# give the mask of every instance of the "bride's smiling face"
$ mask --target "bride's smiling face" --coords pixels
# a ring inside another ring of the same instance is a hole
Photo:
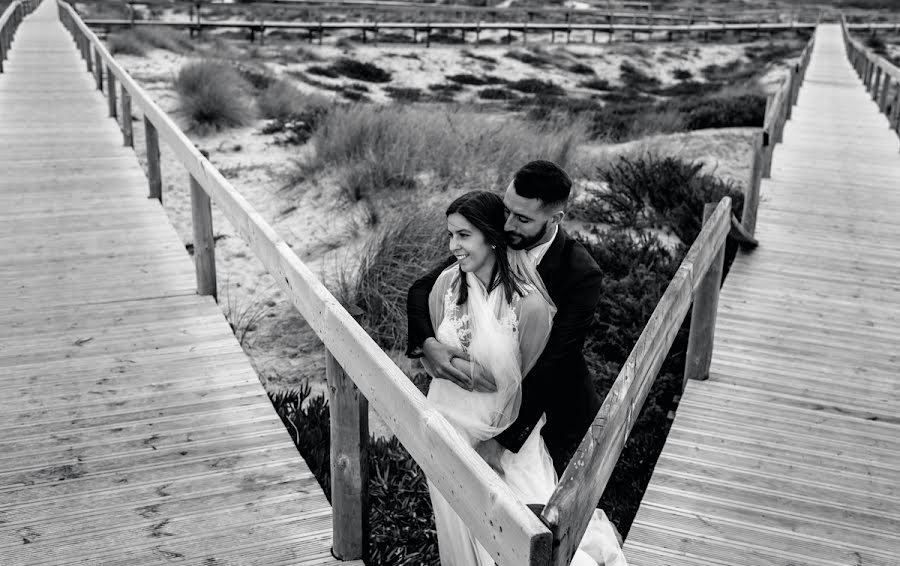
[[[483,281],[489,277],[493,269],[495,261],[493,250],[486,241],[482,232],[476,228],[462,215],[458,213],[453,213],[447,216],[447,227],[450,238],[449,249],[459,262],[461,269],[466,272],[473,272]]]

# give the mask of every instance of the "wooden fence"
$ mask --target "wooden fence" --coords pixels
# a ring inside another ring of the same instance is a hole
[[[4,63],[8,57],[8,52],[12,44],[17,28],[26,15],[36,7],[38,0],[15,0],[9,4],[0,16],[0,72],[4,71]]]
[[[846,19],[842,19],[842,31],[848,57],[873,99],[878,105],[881,112],[887,115],[890,127],[900,134],[900,68],[854,38],[850,34]]]
[[[147,138],[150,196],[161,198],[160,181],[159,138],[163,139],[190,175],[198,288],[201,293],[215,294],[214,258],[210,216],[211,200],[218,206],[248,244],[325,345],[333,360],[330,366],[332,420],[340,424],[349,417],[341,411],[346,409],[360,426],[333,426],[332,455],[332,500],[334,507],[334,554],[343,559],[358,559],[364,552],[367,533],[359,527],[365,524],[368,511],[359,497],[366,492],[365,463],[361,458],[368,438],[364,433],[365,408],[363,399],[367,399],[460,516],[501,566],[546,565],[550,553],[551,533],[436,410],[429,405],[422,394],[356,322],[289,247],[125,71],[69,5],[60,1],[60,14],[96,79],[97,88],[109,95],[110,115],[122,117],[124,144],[131,145],[129,122],[134,105],[141,110]]]

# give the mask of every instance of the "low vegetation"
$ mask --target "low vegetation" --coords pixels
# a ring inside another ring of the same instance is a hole
[[[151,49],[155,48],[167,50],[176,53],[188,53],[194,50],[194,44],[184,32],[161,27],[147,26],[142,26],[132,29],[125,30],[110,34],[106,40],[108,48],[112,54],[119,54],[143,56]]]
[[[184,65],[178,72],[174,85],[181,102],[181,108],[189,120],[191,129],[204,130],[246,125],[254,118],[253,105],[249,95],[251,87],[231,64],[214,60],[200,60]]]

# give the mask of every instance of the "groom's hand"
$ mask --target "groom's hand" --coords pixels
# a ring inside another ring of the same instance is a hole
[[[461,349],[448,346],[433,338],[428,338],[423,345],[423,356],[432,369],[435,378],[446,379],[467,390],[472,390],[473,378],[453,365],[452,360],[456,358],[469,360],[468,354]]]

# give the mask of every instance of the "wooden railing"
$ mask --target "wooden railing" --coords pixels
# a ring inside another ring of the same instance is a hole
[[[846,20],[842,18],[842,32],[848,58],[861,78],[867,90],[878,105],[881,112],[886,114],[891,128],[900,134],[900,68],[861,43],[850,35]]]
[[[797,62],[791,66],[789,75],[778,91],[767,99],[763,129],[754,142],[751,172],[751,176],[746,195],[740,224],[745,236],[754,239],[758,207],[761,178],[770,178],[773,153],[775,144],[781,142],[786,121],[791,117],[792,109],[796,102],[808,66],[815,40],[814,34],[803,50]]]
[[[725,240],[729,235],[753,246],[760,177],[769,173],[766,163],[770,163],[774,142],[779,141],[785,121],[789,118],[808,64],[813,44],[812,38],[791,70],[788,80],[768,103],[764,127],[755,151],[752,182],[745,201],[742,221],[738,223],[731,213],[731,199],[726,197],[718,204],[707,204],[704,213],[704,226],[660,300],[560,481],[550,500],[541,512],[541,518],[553,534],[553,555],[551,565],[568,566],[582,538],[591,516],[606,486],[649,391],[693,302],[684,379],[707,379],[711,363],[719,292],[722,279]]]
[[[8,52],[11,47],[17,28],[26,15],[32,11],[38,4],[38,0],[13,0],[6,8],[0,16],[0,74],[4,69],[4,63],[8,57]]]
[[[361,558],[365,551],[367,510],[359,498],[366,490],[363,456],[368,439],[363,424],[366,398],[427,475],[498,563],[505,566],[546,565],[549,559],[551,534],[538,518],[486,464],[357,323],[265,220],[260,216],[108,52],[69,4],[59,1],[60,16],[97,80],[96,85],[110,97],[110,115],[122,117],[124,144],[131,145],[130,123],[133,106],[142,113],[147,138],[150,196],[161,199],[159,145],[160,137],[190,174],[198,288],[201,293],[215,294],[214,260],[209,209],[213,201],[240,234],[325,345],[331,357],[329,376],[333,426],[331,444],[339,450],[332,454],[332,502],[334,510],[334,555],[346,560]],[[357,420],[346,426],[344,412]]]

